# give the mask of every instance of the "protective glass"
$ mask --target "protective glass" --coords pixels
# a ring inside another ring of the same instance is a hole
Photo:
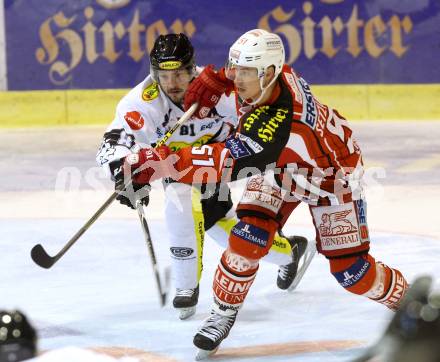
[[[225,67],[225,74],[227,78],[234,81],[249,82],[254,82],[258,80],[258,72],[257,68],[253,67],[247,67],[234,64],[228,61]]]

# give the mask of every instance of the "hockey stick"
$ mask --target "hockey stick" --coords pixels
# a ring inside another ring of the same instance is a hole
[[[31,257],[34,262],[41,267],[48,269],[52,267],[75,243],[90,227],[111,204],[115,200],[118,195],[118,191],[115,191],[85,224],[66,244],[56,255],[50,256],[46,251],[41,244],[38,244],[33,247],[31,251]],[[164,136],[156,145],[156,147],[164,145],[167,141],[180,126],[190,118],[197,108],[198,104],[196,103],[192,105],[176,123]],[[125,186],[128,186],[132,183],[130,183]]]
[[[157,286],[160,297],[161,306],[163,307],[166,302],[169,280],[170,275],[169,268],[165,269],[164,284],[162,288],[162,285],[159,270],[155,253],[153,246],[152,240],[150,234],[148,224],[145,215],[142,203],[138,200],[136,203],[136,207],[138,214],[141,223],[144,236],[148,249],[151,260]]]

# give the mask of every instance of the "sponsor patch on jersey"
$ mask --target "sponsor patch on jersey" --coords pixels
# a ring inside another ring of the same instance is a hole
[[[143,100],[148,102],[153,100],[157,98],[159,94],[159,90],[158,85],[156,82],[154,82],[147,87],[146,87],[142,93],[142,98]]]
[[[233,227],[232,232],[233,235],[246,241],[264,248],[267,246],[268,239],[270,234],[265,230],[253,225],[240,221]]]
[[[299,78],[298,80],[301,86],[301,90],[305,101],[303,104],[304,109],[302,114],[301,121],[305,123],[314,130],[315,128],[317,117],[317,108],[312,94],[309,86],[303,78]]]
[[[344,205],[334,206],[327,208],[315,208],[312,212],[319,231],[321,242],[322,251],[328,251],[345,249],[357,247],[361,245],[361,240],[359,230],[359,224],[356,215],[355,209],[353,204],[346,204]]]
[[[243,141],[237,138],[231,137],[230,137],[226,140],[225,145],[227,149],[229,149],[231,155],[234,159],[238,159],[252,155],[251,154],[251,153],[247,148],[243,142]]]
[[[110,159],[112,159],[116,151],[116,149],[114,145],[106,145],[104,143],[101,147],[100,151],[98,153],[98,161],[101,166],[109,162]]]
[[[164,130],[160,129],[162,128],[156,127],[156,132],[155,130],[156,135],[158,138],[162,138],[163,137],[165,133],[164,134]]]
[[[261,115],[264,114],[269,114],[267,113],[270,107],[266,105],[267,106],[261,106],[257,108],[251,113],[247,116],[243,124],[244,130],[248,131],[252,128],[254,123],[259,120]]]
[[[283,201],[281,189],[275,184],[267,183],[262,175],[256,175],[251,178],[248,183],[246,189],[243,194],[240,204],[250,204],[254,206],[260,207],[276,215],[277,215]]]
[[[274,136],[280,124],[282,124],[286,118],[289,112],[288,108],[277,108],[275,116],[274,116],[269,119],[262,122],[262,126],[258,130],[258,136],[264,143],[271,142],[275,142]]]
[[[180,247],[170,247],[170,250],[173,256],[177,258],[186,258],[190,256],[194,253],[194,250],[192,248]]]
[[[254,153],[258,153],[262,151],[263,151],[263,148],[260,144],[249,137],[244,135],[240,133],[237,133],[239,139],[243,141]]]
[[[144,120],[140,113],[136,111],[130,111],[132,112],[127,112],[124,117],[125,120],[131,129],[136,130],[140,130],[144,125]]]
[[[178,61],[164,61],[166,62],[159,63],[159,68],[165,70],[173,70],[178,69],[182,66],[182,62]]]
[[[191,143],[180,141],[182,142],[170,142],[168,145],[172,152],[175,152],[183,148],[190,146],[194,147],[198,147],[203,145],[207,143],[212,137],[212,135],[211,134],[207,134],[203,136],[195,140],[195,141]]]
[[[366,242],[369,241],[369,235],[367,223],[366,218],[366,203],[364,200],[360,199],[355,201],[355,202],[357,209],[357,216],[359,223],[359,232],[362,242]]]
[[[294,94],[295,100],[300,103],[304,102],[303,101],[302,98],[301,93],[296,83],[293,75],[289,73],[285,72],[283,74],[288,83],[290,87],[290,88]]]
[[[353,286],[359,282],[364,276],[368,271],[370,269],[371,265],[368,260],[363,259],[362,257],[358,257],[355,263],[345,270],[340,272],[333,273],[338,282],[341,286],[345,288],[349,288]]]
[[[215,124],[219,122],[219,119],[215,119],[215,120],[206,124],[204,124],[200,127],[200,131],[203,131],[207,129],[211,129]]]

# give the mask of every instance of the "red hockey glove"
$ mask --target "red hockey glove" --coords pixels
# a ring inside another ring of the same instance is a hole
[[[197,102],[200,104],[194,114],[195,117],[199,118],[203,118],[207,117],[211,109],[215,107],[219,101],[222,94],[226,93],[228,96],[233,89],[234,85],[233,81],[227,79],[223,68],[218,72],[215,71],[213,65],[208,65],[201,73],[200,75],[191,82],[185,94],[184,105],[185,110],[189,109],[191,105]]]
[[[156,148],[147,148],[141,149],[138,153],[134,153],[125,157],[124,168],[124,178],[128,177],[132,177],[134,183],[143,185],[164,177],[171,177],[177,173],[173,165],[176,161],[176,156],[170,158],[171,151],[168,146],[164,145]]]

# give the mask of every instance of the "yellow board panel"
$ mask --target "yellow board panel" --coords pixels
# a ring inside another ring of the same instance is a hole
[[[67,104],[67,125],[74,125],[105,124],[109,124],[114,118],[116,107],[120,99],[127,93],[127,89],[115,89],[113,90],[70,90],[66,92]]]
[[[440,107],[438,107],[440,96],[440,84],[422,84],[382,85],[352,85],[312,86],[312,90],[316,97],[323,103],[338,110],[344,117],[350,120],[361,120],[380,121],[385,120],[389,121],[394,120],[398,121],[421,120],[440,120]]]
[[[128,89],[114,89],[112,90],[80,90],[0,92],[0,127],[15,127],[77,125],[108,124],[113,119],[117,103],[126,93]],[[388,120],[440,120],[440,109],[438,105],[440,97],[440,84],[408,84],[404,85],[312,85],[312,90],[316,97],[323,103],[338,110],[344,117],[350,120],[369,120],[373,121]]]
[[[368,86],[364,85],[334,85],[330,86],[326,85],[319,85],[313,86],[312,84],[311,88],[312,92],[319,101],[338,111],[343,117],[349,120],[364,120],[368,119]]]
[[[413,85],[387,85],[385,86],[373,85],[369,87],[369,101],[370,99],[369,119],[386,120],[425,120],[440,119],[440,110],[439,106],[440,96],[440,84],[415,84]]]
[[[53,126],[62,125],[66,123],[65,91],[9,91],[7,92],[0,92],[0,127],[15,127],[38,126]]]

